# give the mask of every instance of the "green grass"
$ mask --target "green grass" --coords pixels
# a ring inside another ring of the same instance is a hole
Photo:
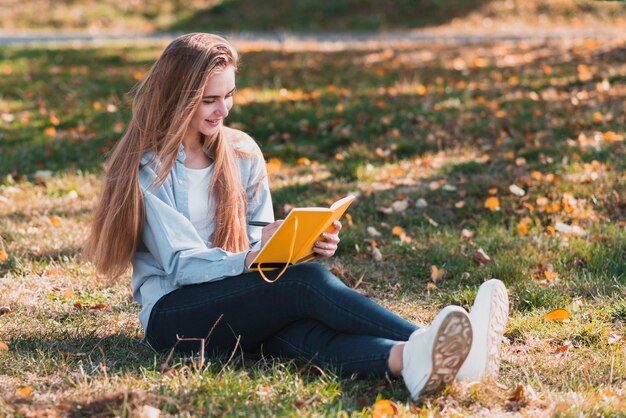
[[[511,316],[502,347],[503,362],[498,382],[453,386],[442,394],[414,404],[400,381],[341,379],[330,369],[321,370],[299,362],[235,354],[230,362],[212,358],[202,369],[189,359],[174,357],[162,372],[165,354],[155,354],[138,344],[142,334],[136,315],[139,309],[129,293],[129,276],[109,284],[78,256],[99,188],[102,163],[129,120],[128,90],[159,54],[160,47],[63,49],[4,49],[0,51],[0,236],[9,259],[0,263],[0,307],[8,306],[12,313],[0,315],[0,340],[10,347],[0,354],[0,415],[132,416],[148,404],[169,415],[300,416],[369,416],[376,399],[393,399],[406,415],[450,415],[523,413],[559,416],[623,416],[626,366],[625,338],[626,298],[625,162],[623,141],[609,140],[625,133],[626,63],[623,38],[603,41],[494,43],[461,46],[435,43],[392,50],[377,48],[336,52],[249,50],[243,45],[236,103],[228,122],[250,133],[260,143],[267,159],[277,216],[283,216],[291,205],[323,205],[350,191],[360,194],[345,223],[340,251],[328,264],[343,281],[413,322],[428,323],[442,306],[453,303],[469,308],[480,282],[495,276],[510,288]],[[559,307],[572,313],[569,323],[547,323],[542,315]],[[496,263],[479,267],[472,259],[472,254],[481,247]],[[583,228],[584,237],[551,230],[559,222]],[[543,283],[541,263],[550,263],[559,278]],[[381,211],[400,199],[409,201],[407,210],[387,214]],[[498,197],[501,210],[492,212],[483,206],[487,197]],[[523,399],[509,400],[518,382],[526,387]],[[432,265],[447,272],[430,287]],[[521,198],[508,191],[511,183],[527,191]],[[374,240],[384,259],[376,262],[371,253]],[[402,240],[391,231],[401,226],[409,239]],[[17,393],[24,386],[34,389],[27,397]],[[371,237],[367,227],[374,227],[382,236]],[[572,343],[564,353],[556,353],[567,341]],[[471,238],[461,236],[463,228],[472,232]],[[525,221],[527,233],[517,227]],[[415,204],[424,198],[426,208]]]

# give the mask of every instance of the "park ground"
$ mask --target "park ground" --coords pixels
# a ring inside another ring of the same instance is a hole
[[[400,380],[363,380],[339,378],[333,370],[300,362],[234,354],[230,361],[188,359],[157,354],[138,344],[142,334],[127,275],[113,281],[97,276],[91,266],[80,259],[80,249],[99,190],[104,159],[122,133],[130,116],[128,92],[165,47],[160,41],[139,45],[8,47],[0,51],[0,416],[148,416],[156,410],[172,416],[376,416],[390,399],[402,416],[624,416],[626,385],[626,229],[625,216],[626,36],[596,37],[582,34],[574,38],[490,40],[468,43],[437,41],[325,48],[313,41],[275,48],[244,41],[237,45],[242,56],[235,107],[229,117],[229,125],[247,132],[258,141],[266,157],[277,217],[284,216],[291,207],[325,205],[349,192],[359,195],[344,221],[340,251],[327,265],[348,285],[415,323],[428,323],[440,308],[451,303],[470,308],[478,285],[492,276],[503,280],[509,289],[511,313],[502,347],[502,364],[499,378],[470,385],[453,385],[442,393],[414,403]]]

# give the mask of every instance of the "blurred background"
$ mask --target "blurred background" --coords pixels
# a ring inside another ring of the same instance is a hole
[[[275,0],[89,0],[1,0],[0,5],[0,28],[5,31],[24,30],[40,30],[87,31],[91,33],[140,33],[164,31],[320,31],[391,31],[401,29],[429,28],[444,25],[475,30],[480,29],[490,30],[498,29],[510,31],[518,26],[547,27],[556,25],[583,28],[605,28],[607,24],[624,28],[626,6],[620,1],[556,0],[551,1],[533,0]]]

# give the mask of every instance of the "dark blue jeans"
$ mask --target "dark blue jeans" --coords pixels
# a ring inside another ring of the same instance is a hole
[[[335,367],[342,375],[383,376],[389,372],[387,360],[392,347],[399,341],[405,341],[418,327],[370,300],[347,286],[320,264],[312,262],[291,266],[279,280],[271,284],[264,281],[257,272],[252,272],[218,281],[182,287],[162,297],[153,308],[146,333],[146,339],[152,347],[158,350],[171,349],[176,342],[176,335],[187,338],[205,338],[213,327],[206,349],[212,354],[233,352],[238,338],[241,349],[245,352],[259,351],[274,356],[303,359],[319,365]],[[200,343],[182,341],[176,348],[181,352],[199,351]],[[223,318],[215,325],[221,314]]]

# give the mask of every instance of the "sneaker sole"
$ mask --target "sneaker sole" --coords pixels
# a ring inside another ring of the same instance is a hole
[[[493,293],[490,310],[491,315],[491,319],[487,337],[489,350],[487,356],[485,371],[485,376],[493,376],[497,374],[499,370],[500,360],[500,346],[508,318],[508,311],[509,305],[507,292],[505,286],[499,281],[494,284]]]
[[[460,312],[451,312],[443,321],[433,342],[432,355],[432,369],[427,381],[419,396],[432,394],[439,391],[453,381],[455,377],[469,353],[472,345],[472,329],[471,322],[468,316]]]

